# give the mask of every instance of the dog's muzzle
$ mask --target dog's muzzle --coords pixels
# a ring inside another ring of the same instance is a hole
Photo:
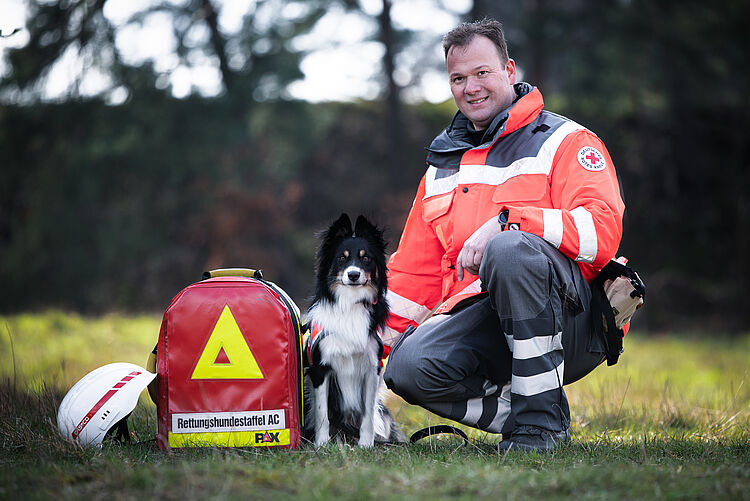
[[[344,270],[342,277],[342,283],[345,285],[365,285],[367,282],[367,275],[358,267],[351,266]]]

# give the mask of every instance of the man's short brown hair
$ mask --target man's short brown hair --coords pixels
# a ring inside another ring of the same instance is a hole
[[[486,18],[478,21],[463,23],[446,34],[443,39],[443,46],[446,58],[450,48],[454,46],[465,46],[470,44],[475,37],[479,35],[484,36],[494,43],[497,49],[503,63],[506,63],[509,59],[507,47],[501,23],[496,20]]]

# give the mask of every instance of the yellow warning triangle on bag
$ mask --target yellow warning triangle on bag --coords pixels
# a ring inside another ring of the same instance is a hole
[[[263,379],[264,377],[258,364],[243,335],[228,305],[225,306],[192,373],[191,379]]]

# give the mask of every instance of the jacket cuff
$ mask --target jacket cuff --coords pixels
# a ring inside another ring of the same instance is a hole
[[[528,208],[505,207],[503,210],[508,210],[507,224],[504,231],[513,230],[518,230],[527,232],[536,233],[532,228],[532,224],[527,215]]]

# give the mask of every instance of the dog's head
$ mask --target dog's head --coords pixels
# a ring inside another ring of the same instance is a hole
[[[322,234],[322,242],[318,252],[318,262],[316,295],[334,301],[345,295],[353,300],[377,302],[382,301],[387,285],[387,271],[385,254],[386,244],[382,231],[363,216],[359,215],[353,228],[348,215],[343,214]]]

